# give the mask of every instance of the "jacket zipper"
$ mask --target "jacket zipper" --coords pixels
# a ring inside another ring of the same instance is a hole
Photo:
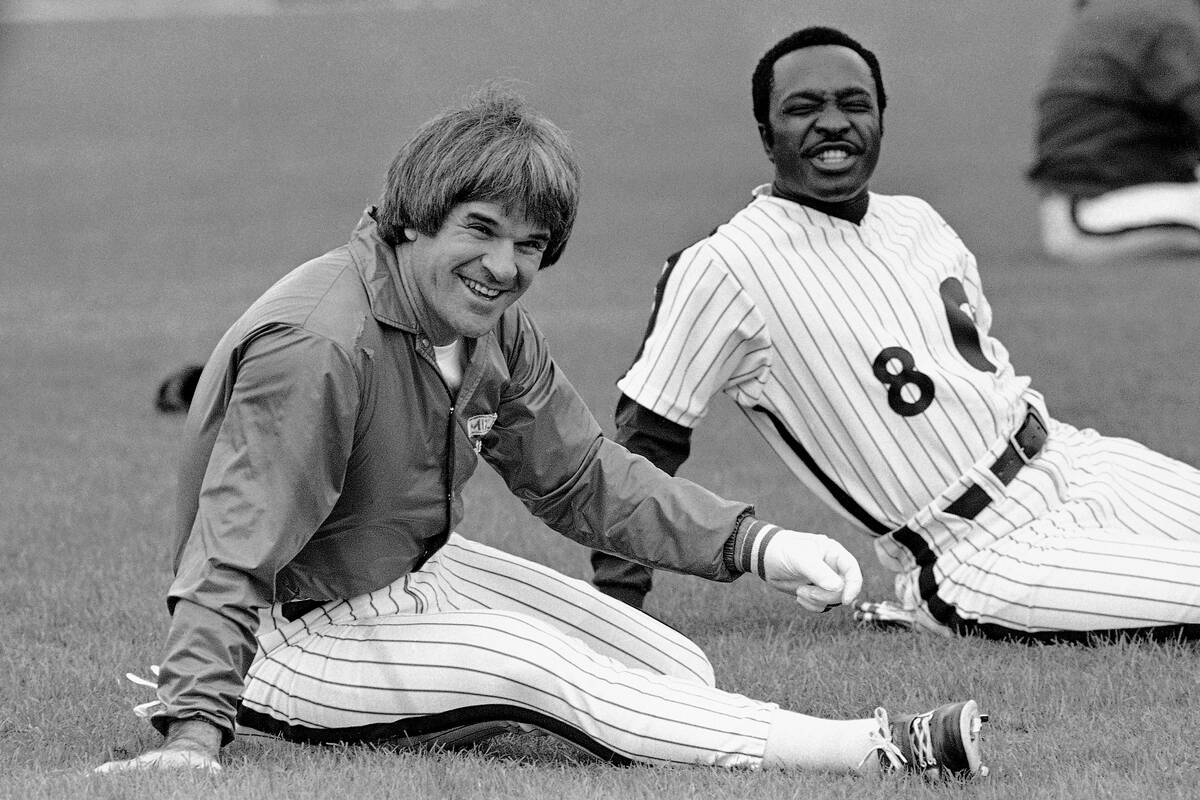
[[[446,457],[445,500],[445,535],[448,539],[452,522],[453,486],[455,459],[454,437],[456,405],[452,400],[449,411],[447,426]]]
[[[434,358],[430,352],[433,345],[423,336],[420,340],[422,355],[433,367],[450,402],[450,406],[447,421],[444,472],[445,524],[442,538],[443,542],[448,539],[452,522],[453,482],[455,459],[454,438],[455,416],[457,406],[456,399],[451,390]],[[431,554],[426,553],[426,557]]]

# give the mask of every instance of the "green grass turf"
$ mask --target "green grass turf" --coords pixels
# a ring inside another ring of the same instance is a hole
[[[164,633],[173,472],[181,420],[152,411],[153,388],[168,371],[207,352],[221,332],[262,289],[295,264],[343,242],[363,205],[375,197],[386,163],[411,126],[489,76],[507,76],[574,135],[585,170],[585,202],[565,260],[542,277],[529,298],[564,369],[609,428],[615,381],[635,351],[661,258],[724,219],[767,174],[749,117],[748,76],[754,60],[778,36],[809,21],[841,24],[880,51],[892,98],[878,189],[929,197],[979,254],[1000,337],[1060,418],[1132,438],[1200,463],[1194,351],[1199,339],[1195,264],[1174,262],[1081,269],[1045,264],[1032,245],[1032,196],[1021,182],[1030,129],[1030,102],[1067,4],[816,2],[803,17],[785,2],[687,4],[604,4],[468,3],[461,9],[248,18],[12,26],[0,29],[0,565],[0,798],[582,797],[1190,797],[1197,769],[1197,657],[1193,646],[1024,647],[858,630],[844,611],[811,617],[751,578],[726,586],[662,575],[649,608],[696,639],[711,654],[722,686],[816,714],[850,718],[881,704],[909,710],[970,694],[993,716],[985,740],[993,776],[966,789],[810,775],[730,774],[700,769],[616,769],[588,762],[543,739],[507,738],[476,754],[414,754],[364,748],[308,748],[246,740],[228,749],[224,776],[91,777],[92,765],[151,746],[158,738],[128,710],[147,696],[120,676],[155,661]],[[727,403],[717,404],[683,473],[783,522],[844,537],[866,568],[870,595],[890,591],[866,542],[805,496]],[[486,471],[472,483],[464,533],[585,577],[586,553],[537,524]]]

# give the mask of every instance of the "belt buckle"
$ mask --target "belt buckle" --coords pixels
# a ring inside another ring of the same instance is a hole
[[[1014,432],[1008,437],[1008,441],[1024,465],[1030,464],[1037,454],[1036,451],[1033,457],[1028,456],[1018,439],[1021,432],[1031,422],[1041,428],[1043,439],[1047,433],[1046,427],[1037,411],[1030,405],[1024,419]]]
[[[1032,458],[1027,455],[1024,448],[1020,443],[1017,438],[1020,428],[1008,437],[1008,442],[1024,465],[1028,465],[1032,462]]]

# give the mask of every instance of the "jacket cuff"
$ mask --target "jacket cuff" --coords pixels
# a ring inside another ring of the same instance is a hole
[[[735,575],[748,572],[753,572],[765,580],[765,552],[770,541],[781,529],[777,526],[752,517],[752,509],[748,509],[739,517],[735,527],[735,532],[726,542],[723,553],[723,559],[727,568]]]
[[[746,571],[740,567],[737,557],[737,549],[739,541],[739,535],[748,524],[754,521],[754,507],[748,506],[738,515],[734,522],[733,532],[724,544],[722,552],[722,560],[726,569],[736,578]]]

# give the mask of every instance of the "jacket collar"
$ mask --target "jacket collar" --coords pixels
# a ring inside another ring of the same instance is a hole
[[[400,269],[396,249],[381,238],[375,218],[376,206],[370,206],[363,211],[349,242],[349,251],[363,281],[373,316],[381,323],[421,336],[430,359],[433,352],[424,333],[428,328],[416,301],[417,291],[410,273]],[[474,362],[478,339],[465,339],[468,362],[459,396],[467,398],[479,381],[479,369]],[[494,330],[487,337],[495,336]]]
[[[365,209],[353,232],[349,244],[350,253],[361,275],[373,315],[379,322],[413,333],[420,333],[427,328],[418,309],[416,289],[411,277],[400,270],[395,249],[381,238],[375,218],[376,206],[371,206]]]

